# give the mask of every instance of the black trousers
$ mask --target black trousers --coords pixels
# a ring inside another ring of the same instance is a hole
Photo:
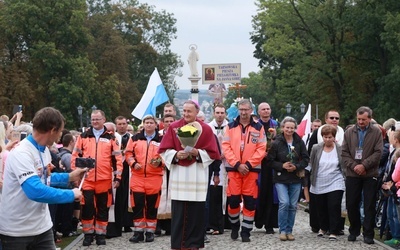
[[[200,248],[204,248],[204,236],[205,220],[204,222],[205,214],[205,202],[186,201],[172,200],[171,207],[172,212],[171,227],[171,248],[174,249]]]
[[[210,185],[208,190],[209,194],[209,221],[208,228],[212,229],[215,231],[219,231],[219,233],[223,233],[224,229],[224,220],[222,204],[223,200],[222,201],[223,197],[222,191],[223,193],[223,188],[222,186],[218,186]]]
[[[261,229],[264,225],[265,230],[266,229],[278,228],[278,215],[279,203],[276,197],[274,199],[274,190],[273,175],[273,171],[271,167],[267,165],[265,157],[262,162],[261,171],[259,178],[259,191],[254,221],[256,227]],[[276,201],[273,200],[276,198]],[[278,195],[275,193],[276,196]]]
[[[318,231],[320,228],[320,226],[318,218],[318,210],[316,202],[316,195],[312,193],[310,193],[309,210],[309,222],[313,232],[318,232]]]
[[[133,213],[128,211],[128,199],[130,190],[129,175],[130,167],[124,160],[123,164],[123,168],[120,185],[116,190],[115,198],[114,211],[115,222],[109,222],[107,226],[107,232],[106,234],[107,238],[118,237],[122,235],[122,227],[133,227]]]
[[[338,234],[341,229],[342,225],[341,214],[341,203],[344,191],[340,190],[336,190],[328,193],[322,194],[314,194],[316,203],[318,218],[319,224],[319,228],[324,231],[330,231],[331,234]]]
[[[73,230],[72,222],[74,207],[74,202],[70,203],[60,204],[57,205],[56,218],[55,223],[57,231],[63,233],[63,237],[68,236],[69,233],[77,230]]]
[[[363,223],[363,233],[364,237],[374,238],[375,217],[376,213],[376,185],[377,179],[373,177],[364,178],[360,177],[346,177],[346,204],[348,216],[350,224],[349,230],[350,234],[356,236],[360,235],[361,226],[360,209],[361,195],[363,195],[364,211],[365,216]]]

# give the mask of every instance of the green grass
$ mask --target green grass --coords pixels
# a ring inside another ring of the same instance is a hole
[[[65,248],[78,237],[80,236],[78,234],[77,236],[67,237],[62,237],[61,240],[62,240],[61,242],[56,244],[56,247],[63,249]],[[82,233],[82,231],[80,230],[78,230],[78,233]]]
[[[56,246],[62,249],[63,249],[68,246],[71,242],[77,238],[77,236],[73,236],[75,237],[63,237],[61,242],[56,244]]]

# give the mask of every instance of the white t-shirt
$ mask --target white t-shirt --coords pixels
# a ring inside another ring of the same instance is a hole
[[[42,178],[43,171],[43,167],[48,165],[51,161],[51,156],[49,151],[46,147],[44,153],[40,153],[39,150],[28,140],[26,139],[21,141],[19,145],[10,152],[7,159],[4,175],[2,198],[0,205],[0,234],[15,237],[38,235],[47,231],[52,228],[52,223],[47,203],[36,202],[28,198],[23,191],[21,186],[24,181],[33,176],[37,175]]]
[[[334,191],[340,190],[344,191],[345,189],[344,177],[343,177],[342,173],[338,167],[339,161],[337,151],[335,145],[334,149],[329,152],[322,151],[321,157],[320,158],[318,170],[316,174],[317,176],[315,186],[311,184],[310,192],[314,194],[325,194]]]

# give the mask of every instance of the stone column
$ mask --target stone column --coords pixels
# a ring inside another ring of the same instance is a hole
[[[192,76],[188,78],[191,82],[191,91],[190,89],[191,95],[191,99],[196,101],[199,102],[198,94],[198,92],[199,94],[198,83],[201,78],[202,77],[196,77]]]

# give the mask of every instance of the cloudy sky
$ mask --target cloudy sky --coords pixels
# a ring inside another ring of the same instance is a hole
[[[184,65],[182,69],[183,76],[176,79],[180,89],[190,89],[190,82],[188,78],[190,74],[190,70],[187,62],[187,58],[190,52],[189,45],[196,44],[198,48],[197,51],[200,58],[198,62],[198,71],[201,72],[201,64],[207,64],[230,63],[241,63],[241,77],[247,77],[249,72],[258,72],[259,68],[257,66],[258,62],[253,56],[254,47],[250,40],[250,33],[253,30],[251,21],[256,12],[257,8],[253,2],[248,0],[200,0],[196,1],[180,0],[140,0],[140,2],[155,6],[157,11],[164,9],[169,13],[172,13],[177,20],[177,39],[172,42],[171,50],[181,56]],[[200,83],[198,88],[207,89],[208,87]]]

